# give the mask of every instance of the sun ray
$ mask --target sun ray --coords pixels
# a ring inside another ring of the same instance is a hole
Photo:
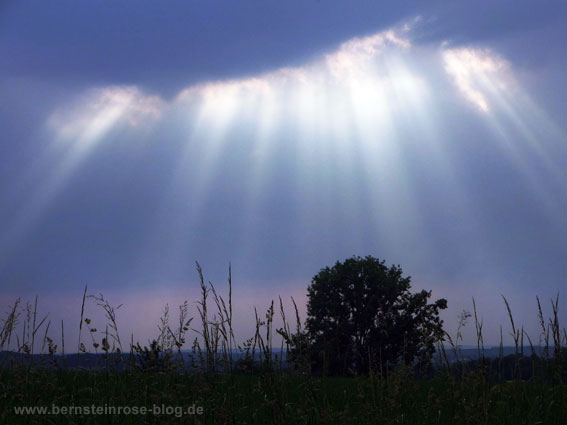
[[[425,216],[441,208],[425,210],[428,192],[435,189],[423,176],[437,183],[447,198],[444,202],[470,225],[462,232],[480,252],[487,242],[473,205],[463,183],[458,180],[451,153],[458,140],[449,140],[446,133],[454,128],[446,120],[446,92],[456,90],[464,100],[465,112],[492,130],[496,143],[524,177],[530,190],[543,200],[544,208],[551,210],[554,204],[549,192],[543,187],[538,167],[545,167],[558,181],[566,177],[535,129],[548,123],[513,80],[511,65],[488,48],[413,46],[410,25],[348,40],[336,49],[302,66],[280,69],[254,76],[206,82],[184,88],[170,101],[147,95],[137,88],[115,88],[104,91],[73,110],[54,114],[50,122],[55,131],[57,146],[66,147],[53,174],[28,209],[38,216],[77,168],[114,129],[126,123],[130,129],[165,113],[187,143],[171,147],[181,150],[171,171],[171,183],[162,196],[162,209],[154,232],[159,233],[166,227],[195,228],[219,185],[231,185],[223,167],[232,162],[243,168],[239,176],[240,207],[247,212],[239,225],[241,234],[252,234],[268,203],[275,203],[273,190],[280,190],[288,205],[280,204],[292,215],[297,239],[307,241],[307,233],[340,227],[347,229],[342,233],[352,246],[369,235],[379,236],[384,244],[403,251],[407,246],[426,239]],[[188,217],[178,217],[171,223],[170,209],[178,208],[189,212]],[[253,249],[258,237],[244,241]],[[316,229],[304,230],[315,222]]]
[[[56,132],[54,143],[49,148],[50,153],[46,157],[54,157],[56,151],[60,159],[54,164],[50,164],[51,172],[48,177],[41,182],[10,228],[0,241],[0,249],[6,249],[19,242],[40,218],[75,172],[88,158],[90,154],[112,129],[124,120],[131,126],[137,126],[142,120],[159,115],[161,102],[158,98],[146,96],[133,87],[122,88],[112,87],[103,89],[92,90],[87,96],[80,101],[80,105],[74,105],[66,112],[57,112],[50,117],[48,123]]]

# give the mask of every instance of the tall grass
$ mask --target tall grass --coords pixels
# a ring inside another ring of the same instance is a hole
[[[292,297],[294,325],[289,323],[282,298],[272,301],[264,313],[254,309],[255,330],[248,339],[238,340],[233,328],[232,271],[229,265],[226,296],[205,278],[200,265],[196,263],[201,298],[196,302],[196,317],[190,317],[190,304],[186,300],[179,305],[175,320],[166,304],[158,325],[159,335],[145,345],[135,340],[132,334],[128,343],[121,339],[118,323],[120,305],[114,306],[102,295],[88,295],[85,286],[81,304],[78,340],[69,346],[77,347],[77,354],[65,353],[65,326],[61,321],[59,345],[55,341],[48,315],[38,316],[38,299],[33,304],[16,299],[0,323],[0,349],[3,353],[0,368],[0,423],[18,423],[25,420],[14,415],[13,405],[83,404],[146,405],[153,403],[176,405],[196,403],[204,408],[204,415],[182,419],[187,423],[278,424],[374,423],[393,424],[500,424],[567,423],[567,331],[559,325],[559,296],[551,300],[551,317],[545,318],[540,300],[536,299],[538,320],[541,330],[535,346],[523,327],[517,326],[510,303],[502,297],[509,320],[514,347],[513,356],[504,356],[503,330],[500,326],[500,347],[498,359],[485,357],[484,322],[478,315],[476,300],[472,299],[473,313],[462,311],[455,335],[446,334],[437,341],[436,372],[418,375],[411,365],[402,364],[386,375],[382,370],[372,370],[367,377],[335,378],[312,375],[309,347],[296,302]],[[475,325],[477,360],[466,360],[462,350],[463,330],[472,317]],[[94,351],[95,359],[104,358],[103,364],[95,363],[98,368],[85,370],[67,368],[64,360],[76,356],[91,360]],[[104,313],[104,324],[98,328],[87,315],[88,300]],[[104,423],[140,423],[140,417],[108,417]],[[51,417],[52,423],[74,423],[73,417]],[[177,422],[175,417],[147,418],[141,421]],[[33,351],[38,342],[42,344],[39,353]],[[525,355],[524,343],[530,346],[529,355]],[[191,346],[189,358],[182,350]],[[282,327],[275,328],[276,315]]]

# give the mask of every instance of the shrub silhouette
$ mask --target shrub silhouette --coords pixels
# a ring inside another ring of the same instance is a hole
[[[436,342],[443,338],[442,321],[439,317],[439,310],[447,308],[447,303],[444,298],[428,304],[432,291],[410,292],[410,277],[403,277],[400,266],[385,267],[385,262],[371,256],[363,257],[353,257],[319,271],[308,288],[307,327],[306,335],[310,343],[313,372],[332,375],[366,374],[372,371],[385,373],[398,364],[425,366],[430,365]]]

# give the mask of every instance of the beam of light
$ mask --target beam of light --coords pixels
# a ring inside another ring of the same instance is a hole
[[[502,60],[487,50],[466,48],[445,49],[443,55],[446,71],[453,76],[455,84],[465,97],[477,107],[481,111],[487,113],[491,110],[488,102],[486,93],[483,89],[481,80],[485,80],[488,75],[492,75],[500,73],[506,65]],[[503,84],[502,80],[496,80],[498,81]]]
[[[544,181],[542,173],[538,169],[536,161],[540,161],[543,169],[550,173],[553,180],[562,181],[566,178],[563,169],[556,163],[544,147],[551,140],[557,140],[561,138],[559,130],[528,98],[511,74],[510,65],[496,54],[486,49],[463,48],[448,49],[443,52],[446,71],[453,76],[456,84],[465,97],[479,108],[482,112],[487,114],[487,123],[493,130],[507,156],[512,159],[533,195],[543,207],[545,213],[556,219],[561,217],[562,210],[556,203],[554,194],[549,191],[549,180]],[[536,131],[536,127],[545,131]]]
[[[258,118],[257,102],[259,98],[270,96],[271,87],[269,82],[261,78],[253,78],[241,80],[214,83],[201,86],[196,91],[183,93],[177,98],[177,102],[182,104],[193,97],[198,96],[200,104],[193,130],[189,137],[189,142],[198,142],[202,144],[204,149],[200,152],[198,171],[199,181],[193,183],[193,197],[196,202],[202,202],[212,179],[216,173],[220,155],[225,149],[234,126],[243,121],[249,122]]]
[[[435,49],[430,47],[415,48],[410,39],[412,25],[346,41],[336,49],[302,66],[278,69],[268,73],[221,81],[213,81],[185,87],[170,101],[147,95],[135,88],[113,88],[83,104],[74,111],[55,114],[50,122],[58,138],[71,146],[36,202],[47,203],[60,185],[112,129],[123,123],[134,127],[150,118],[156,119],[166,111],[177,117],[177,125],[187,142],[173,173],[171,189],[164,197],[164,204],[172,205],[180,197],[191,205],[195,218],[211,196],[211,189],[222,177],[226,152],[234,152],[236,143],[248,150],[240,178],[247,179],[247,193],[243,194],[241,207],[248,209],[246,231],[253,230],[258,212],[278,182],[278,165],[284,163],[291,168],[282,173],[293,180],[297,205],[290,210],[303,228],[316,221],[323,229],[352,224],[348,230],[355,240],[368,232],[362,223],[371,216],[381,237],[393,244],[419,238],[421,222],[419,183],[409,167],[426,162],[435,178],[446,181],[442,189],[450,192],[459,212],[467,213],[470,223],[474,222],[473,207],[456,179],[442,128],[444,124],[442,95],[432,89],[454,90],[473,106],[481,120],[497,130],[498,139],[530,181],[535,182],[536,177],[524,152],[512,143],[508,126],[525,135],[532,149],[560,179],[562,175],[525,118],[537,109],[526,102],[520,108],[510,65],[491,50],[465,47]],[[161,221],[168,220],[168,205],[164,205]],[[438,78],[439,72],[449,76],[449,84]],[[434,62],[434,72],[421,65]],[[531,190],[540,192],[541,186],[532,183]],[[190,221],[183,221],[184,226],[196,225]],[[545,125],[542,117],[534,125]],[[38,212],[42,209],[32,205],[30,209]],[[241,137],[253,139],[245,143]],[[469,227],[477,229],[478,222]]]
[[[154,119],[158,117],[164,105],[162,100],[156,96],[148,96],[135,87],[112,86],[92,90],[69,108],[57,111],[48,118],[48,125],[56,132],[56,138],[77,146],[77,150],[88,150],[102,138],[116,124],[121,121],[133,127],[139,126],[150,118]]]
[[[250,166],[249,189],[245,202],[249,211],[257,211],[259,199],[266,186],[268,176],[270,172],[269,165],[273,158],[275,143],[270,143],[271,139],[277,130],[278,117],[281,112],[275,91],[271,90],[255,98],[254,103],[254,109],[257,113],[253,145],[249,155]]]
[[[438,261],[437,255],[426,242],[442,238],[449,232],[448,243],[460,243],[466,239],[469,258],[482,258],[487,242],[482,226],[478,219],[478,206],[473,204],[463,189],[463,182],[458,181],[454,162],[448,152],[447,121],[437,98],[439,88],[429,84],[431,70],[422,67],[420,55],[428,52],[418,52],[409,60],[395,56],[387,59],[388,73],[397,76],[392,79],[392,97],[395,102],[393,120],[404,135],[398,136],[398,164],[408,163],[407,155],[419,158],[419,162],[414,166],[420,166],[428,170],[426,175],[408,168],[397,177],[405,183],[400,187],[405,188],[403,209],[409,210],[411,219],[406,225],[415,236],[413,240],[415,249],[423,251],[420,255],[423,261]],[[423,209],[428,209],[430,214],[441,214],[449,209],[467,225],[456,232],[443,224],[435,228],[427,227],[422,218],[427,215]],[[427,201],[428,189],[436,193],[443,193],[446,201],[442,204],[432,201]],[[390,214],[392,223],[396,223],[396,211]],[[421,180],[417,189],[417,179]]]
[[[135,87],[105,87],[107,88],[93,90],[78,102],[65,111],[57,111],[49,117],[48,125],[55,133],[55,140],[49,151],[59,152],[60,158],[57,163],[50,166],[52,170],[49,175],[39,186],[10,228],[0,241],[0,249],[6,249],[23,237],[41,216],[81,164],[87,160],[89,154],[116,125],[124,123],[131,127],[139,126],[149,118],[154,119],[158,117],[163,104],[159,98],[145,95]]]

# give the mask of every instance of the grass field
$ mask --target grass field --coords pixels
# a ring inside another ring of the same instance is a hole
[[[157,373],[153,372],[55,371],[26,369],[18,370],[2,369],[0,373],[2,391],[0,423],[86,423],[130,424],[149,423],[243,424],[508,424],[567,424],[567,386],[519,381],[504,383],[487,382],[479,375],[470,375],[463,381],[442,377],[425,381],[416,380],[401,373],[395,374],[386,380],[370,377],[355,378],[294,376],[271,373],[259,375]],[[160,407],[164,413],[100,415],[61,414],[57,415],[16,415],[14,406],[45,406],[49,408],[53,406],[99,406]],[[191,406],[202,407],[201,414],[184,414],[178,409],[187,409]],[[164,405],[172,410],[166,415]]]

